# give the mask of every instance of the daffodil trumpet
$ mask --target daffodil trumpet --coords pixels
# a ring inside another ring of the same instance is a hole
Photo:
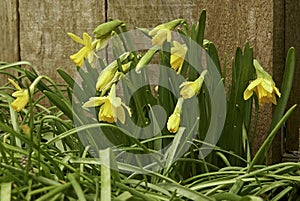
[[[96,90],[100,92],[107,87],[108,84],[112,81],[115,76],[116,73],[118,69],[118,65],[119,65],[117,60],[114,60],[113,62],[109,64],[106,68],[102,70],[98,77],[96,84]],[[129,52],[125,52],[118,58],[121,63],[125,61],[128,57],[130,54]]]
[[[281,94],[278,89],[275,85],[275,83],[272,78],[262,67],[257,60],[253,60],[253,64],[256,70],[256,74],[257,78],[253,81],[250,82],[250,83],[244,92],[244,100],[248,100],[253,94],[254,91],[256,94],[260,105],[264,104],[265,103],[272,103],[276,105],[277,104],[276,95],[280,98]]]
[[[183,88],[180,90],[180,94],[184,99],[188,99],[193,97],[198,94],[201,88],[206,74],[207,74],[207,70],[204,70],[200,75],[195,81],[189,81],[183,82],[180,86],[180,88]]]
[[[18,90],[11,95],[16,98],[10,105],[14,110],[14,111],[19,112],[23,109],[25,108],[29,101],[29,98],[32,97],[36,86],[38,83],[43,77],[44,76],[38,76],[34,81],[29,87],[28,89],[23,89],[13,80],[9,78],[8,79],[11,84]]]
[[[83,33],[83,39],[82,39],[78,36],[72,33],[68,33],[68,34],[74,41],[83,45],[85,47],[83,47],[76,53],[70,56],[70,58],[77,66],[81,67],[83,64],[85,59],[88,59],[89,62],[92,63],[94,59],[95,55],[94,50],[96,46],[98,41],[95,41],[93,42],[91,37],[86,33]]]
[[[173,70],[177,71],[177,74],[180,74],[185,57],[187,50],[187,46],[184,44],[180,44],[179,42],[175,41],[173,41],[173,48],[172,46],[171,51],[170,64]]]
[[[90,100],[85,103],[84,103],[83,107],[93,107],[100,106],[99,112],[98,115],[98,120],[106,122],[111,123],[117,122],[117,120],[124,124],[126,115],[125,113],[125,109],[127,110],[130,116],[131,116],[130,108],[124,104],[121,100],[121,98],[116,96],[116,88],[115,84],[113,84],[108,95],[109,96],[99,97],[93,97],[89,99]]]

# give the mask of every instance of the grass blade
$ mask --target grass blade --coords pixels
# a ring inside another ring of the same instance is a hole
[[[280,120],[268,136],[256,154],[250,164],[248,170],[248,172],[250,172],[255,164],[262,162],[265,158],[267,154],[273,140],[273,139],[277,133],[277,132],[295,109],[297,105],[293,105]]]
[[[111,176],[110,165],[110,161],[111,149],[107,148],[109,149],[101,150],[99,152],[100,159],[101,165],[101,200],[110,201],[111,199]]]
[[[8,183],[2,183],[1,186],[0,200],[3,201],[10,201],[11,199],[11,187],[12,183],[10,182],[6,182]]]
[[[78,199],[78,200],[82,201],[86,201],[85,196],[82,190],[82,189],[79,184],[76,180],[75,176],[73,175],[75,174],[68,174],[67,176],[73,187],[77,195]]]

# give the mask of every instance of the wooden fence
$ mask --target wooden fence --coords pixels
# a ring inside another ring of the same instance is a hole
[[[191,22],[196,22],[202,9],[207,9],[206,37],[214,42],[217,47],[223,64],[227,63],[230,75],[230,66],[236,47],[244,45],[245,41],[249,41],[250,45],[254,47],[254,55],[269,72],[274,75],[276,82],[280,85],[284,65],[285,53],[289,46],[299,47],[299,18],[300,1],[294,0],[251,0],[247,1],[237,0],[153,0],[149,1],[141,0],[86,0],[82,1],[66,0],[58,0],[54,1],[44,0],[0,0],[0,60],[10,62],[20,60],[27,60],[37,67],[40,72],[58,80],[57,67],[64,68],[70,73],[75,72],[73,64],[68,57],[80,48],[65,33],[70,32],[80,35],[84,32],[91,32],[94,27],[110,18],[123,20],[132,29],[136,27],[152,27],[160,23],[176,18],[184,18]],[[292,149],[296,149],[298,145],[298,131],[300,118],[298,110],[288,127],[290,131],[289,133],[288,146]],[[271,106],[264,106],[260,112],[264,115],[259,124],[260,134],[257,138],[257,144],[261,143],[271,118]],[[299,101],[300,85],[296,79],[291,100],[291,104]],[[280,156],[279,142],[277,140],[273,149],[275,160]],[[297,70],[296,78],[300,71]]]

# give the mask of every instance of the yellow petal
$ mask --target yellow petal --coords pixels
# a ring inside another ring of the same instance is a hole
[[[172,68],[179,74],[181,71],[182,66],[184,61],[185,55],[187,51],[187,48],[185,44],[182,45],[176,41],[173,42],[174,47],[171,48],[171,54],[170,63]]]
[[[120,106],[121,107],[117,107],[116,110],[116,115],[118,119],[119,119],[122,124],[126,123],[125,122],[125,117],[126,117],[124,108]]]
[[[261,78],[257,78],[256,80],[250,82],[250,83],[247,88],[248,90],[252,90],[263,81],[262,80]]]
[[[253,94],[253,90],[254,89],[250,90],[247,88],[244,92],[244,100],[248,100]]]
[[[24,96],[20,96],[15,99],[11,104],[11,106],[14,110],[18,112],[22,110],[28,103],[29,101],[29,97],[28,92],[26,96],[24,93]]]
[[[204,80],[204,76],[207,74],[207,70],[204,70],[196,80],[192,82],[184,82],[178,87],[182,88],[180,92],[180,94],[184,99],[188,99],[191,98],[196,95],[200,90],[202,86]]]
[[[261,85],[267,92],[272,93],[273,89],[273,87],[274,83],[269,81],[269,80],[264,79],[261,83]]]
[[[116,114],[115,108],[113,107],[109,100],[108,100],[100,107],[99,114],[99,121],[107,121],[105,122],[111,123],[116,122],[117,119]]]
[[[92,42],[92,38],[86,33],[83,33],[83,41],[85,46],[87,46],[91,47]]]
[[[279,96],[277,97],[281,97],[281,93],[279,92],[278,88],[274,86],[274,89],[275,93]]]
[[[193,82],[188,82],[186,83],[185,83],[180,92],[180,94],[184,99],[188,99],[194,96],[195,95],[195,91],[192,89],[196,87],[193,87]]]
[[[97,91],[102,91],[106,86],[113,78],[114,77],[117,70],[117,68],[113,69],[115,68],[108,69],[110,68],[107,68],[103,70],[100,74],[97,81],[96,86]]]
[[[69,36],[70,37],[76,42],[81,44],[84,45],[84,41],[78,36],[72,33],[67,33]]]
[[[99,39],[96,46],[96,50],[98,50],[102,49],[106,47],[110,39],[110,35],[109,37],[101,39]]]
[[[8,77],[9,82],[14,85],[14,86],[17,90],[22,91],[21,87],[13,80],[9,78]]]
[[[161,29],[161,31],[160,29],[154,37],[153,37],[152,41],[152,45],[157,46],[161,46],[167,38],[171,36],[168,36],[168,32],[170,32],[169,30]]]
[[[84,59],[87,58],[89,51],[86,47],[81,48],[77,53],[76,53],[70,56],[71,60],[73,60],[74,63],[78,66],[82,66],[84,62]]]
[[[102,105],[108,98],[106,97],[93,97],[88,100],[90,101],[85,102],[83,106],[81,106],[85,108],[88,107],[94,107]]]
[[[168,119],[167,125],[167,129],[170,131],[168,132],[175,133],[178,131],[180,123],[180,115],[177,113],[173,113]]]

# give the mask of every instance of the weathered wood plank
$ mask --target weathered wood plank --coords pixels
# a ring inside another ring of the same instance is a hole
[[[17,0],[3,1],[4,0],[0,1],[0,32],[1,30],[0,39],[0,61],[9,62],[19,61],[19,48],[18,43],[19,45],[18,36],[18,19],[17,4]],[[6,83],[6,76],[2,75],[0,81],[0,85]]]
[[[273,18],[274,22],[273,31],[273,72],[274,81],[278,84],[278,88],[280,83],[282,83],[282,78],[284,70],[285,56],[285,50],[284,37],[285,27],[284,25],[285,21],[284,17],[285,13],[284,14],[285,6],[285,1],[283,0],[278,0],[274,1],[274,14]],[[282,153],[281,146],[281,132],[278,132],[277,136],[274,138],[272,146],[272,163],[277,163],[281,161],[281,151]]]
[[[94,0],[78,1],[68,0],[46,1],[35,1],[19,0],[20,22],[20,51],[21,59],[30,61],[36,66],[41,73],[50,76],[51,78],[58,79],[56,68],[60,67],[67,70],[69,72],[75,72],[75,64],[68,58],[82,47],[70,39],[66,32],[71,32],[82,36],[83,31],[91,34],[92,30],[100,23],[105,21],[105,11],[104,0]]]
[[[299,40],[300,42],[300,1],[294,0],[286,0],[285,3],[285,43],[285,51],[287,52],[290,46],[294,46],[297,52],[296,55],[296,68],[294,77],[295,77],[293,84],[292,91],[290,96],[289,105],[298,104],[299,106],[300,100],[300,67],[299,69],[300,61],[300,54],[299,56],[300,45]],[[287,138],[286,140],[288,151],[293,151],[298,150],[299,144],[299,135],[300,119],[299,117],[300,113],[300,109],[298,106],[290,118],[287,123]]]

